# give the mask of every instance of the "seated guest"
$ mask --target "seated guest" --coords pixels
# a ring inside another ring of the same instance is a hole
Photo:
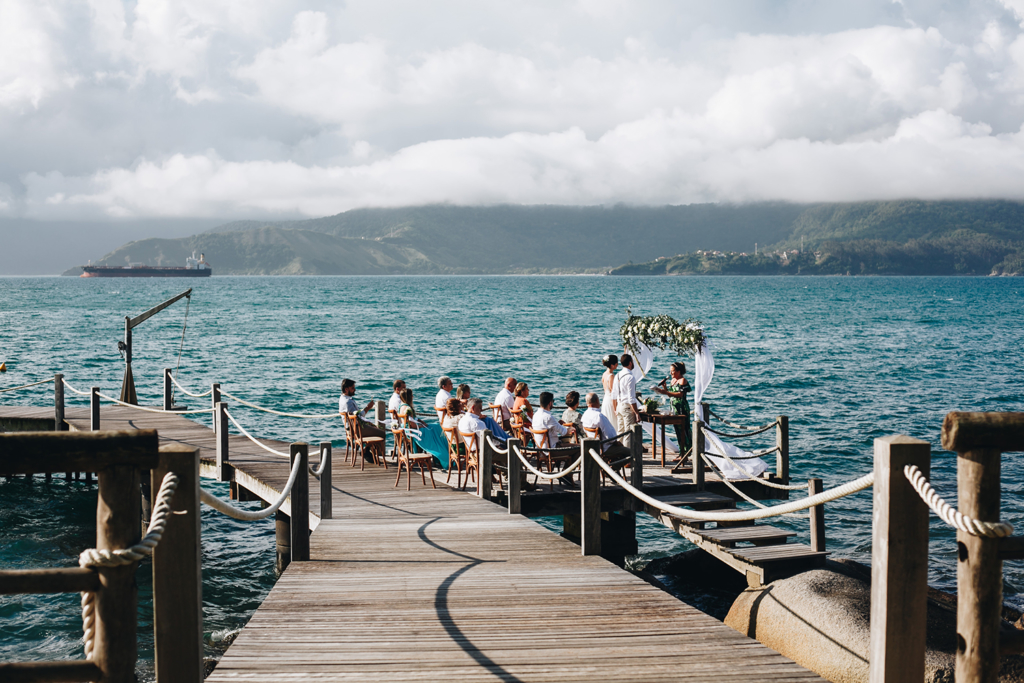
[[[533,415],[532,424],[532,430],[536,432],[544,430],[548,433],[547,445],[553,448],[559,446],[559,438],[568,435],[568,429],[555,419],[551,412],[554,398],[552,392],[542,392],[539,397],[540,407]],[[540,440],[535,436],[534,440],[540,445]]]
[[[469,385],[460,385],[460,392],[464,386],[466,389],[465,396],[459,396],[460,401],[466,410],[460,422],[460,430],[465,432],[474,431],[479,431],[485,429],[490,430],[492,435],[497,439],[501,441],[507,441],[510,437],[492,417],[483,415],[483,403],[482,399],[469,397]],[[475,402],[480,404],[480,411],[475,414],[479,417],[473,424],[480,423],[472,430],[462,428],[463,422],[468,416],[472,414],[471,407]]]
[[[513,392],[517,385],[517,383],[514,377],[507,377],[502,388],[495,397],[493,404],[500,407],[500,419],[503,427],[507,432],[510,426],[511,412],[514,406],[515,398]]]
[[[398,416],[407,420],[408,426],[412,428],[422,428],[426,424],[416,418],[416,413],[413,404],[413,391],[408,388],[404,388],[401,392],[401,404],[398,411]]]
[[[455,392],[455,397],[459,399],[462,405],[464,411],[468,411],[468,400],[470,399],[471,391],[470,385],[464,383],[459,385]]]
[[[439,390],[435,398],[435,410],[442,414],[446,409],[448,402],[451,397],[451,391],[453,387],[453,383],[450,377],[446,376],[441,376],[438,381]]]
[[[465,433],[473,433],[484,430],[488,428],[483,419],[482,412],[483,401],[480,398],[468,399],[468,411],[463,414],[460,419],[458,425],[459,431]]]
[[[516,386],[514,392],[515,399],[512,410],[522,410],[521,417],[525,426],[530,426],[533,415],[533,408],[528,400],[529,392],[528,385],[523,382],[519,382]]]
[[[396,379],[393,383],[393,393],[390,397],[388,403],[388,411],[393,420],[397,418],[401,407],[403,404],[401,397],[401,393],[407,387],[402,379]]]
[[[448,399],[445,409],[445,413],[442,422],[443,429],[457,429],[460,417],[462,413],[462,404],[458,399],[453,397]]]
[[[581,419],[581,426],[592,431],[597,429],[597,437],[589,435],[585,438],[596,439],[603,441],[616,436],[615,428],[605,414],[601,410],[601,400],[595,392],[587,393],[586,401],[588,406]],[[618,441],[603,444],[603,456],[606,461],[617,460],[632,454],[630,450]]]
[[[366,437],[372,436],[385,437],[385,432],[366,419],[366,415],[374,405],[373,399],[368,403],[364,411],[360,413],[354,397],[356,389],[356,384],[354,380],[346,378],[342,383],[342,393],[339,402],[339,414],[357,415],[361,429],[362,435]]]
[[[577,409],[579,404],[580,396],[579,392],[571,391],[565,397],[566,408],[561,417],[561,422],[565,425],[571,425],[576,434],[579,439],[585,438],[585,433],[582,426],[581,417]]]

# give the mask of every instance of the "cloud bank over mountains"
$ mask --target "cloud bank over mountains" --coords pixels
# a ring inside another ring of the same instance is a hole
[[[1024,0],[826,3],[802,0],[724,3],[598,0],[559,3],[321,2],[214,0],[3,0],[0,4],[0,190],[0,216],[63,219],[215,216],[220,217],[319,216],[360,207],[432,203],[671,204],[765,200],[828,201],[904,198],[1024,198]]]

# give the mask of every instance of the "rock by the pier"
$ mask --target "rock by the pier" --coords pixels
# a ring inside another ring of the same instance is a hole
[[[746,590],[735,601],[725,620],[732,628],[761,642],[834,683],[867,683],[869,676],[868,658],[870,635],[870,581],[863,575],[866,568],[829,562],[829,568],[809,571],[790,578],[777,581],[762,588]],[[925,659],[926,679],[929,683],[952,683],[954,676],[956,640],[956,606],[929,598],[927,613],[928,627]],[[1006,657],[999,681],[1006,683],[1024,681],[1016,671],[1019,657]]]

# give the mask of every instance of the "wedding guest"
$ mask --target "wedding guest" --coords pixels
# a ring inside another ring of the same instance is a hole
[[[528,385],[524,382],[519,382],[516,386],[514,392],[515,400],[513,406],[513,411],[518,410],[522,410],[521,417],[525,426],[530,426],[532,422],[533,412],[533,406],[528,402],[529,392]]]
[[[673,362],[670,367],[671,379],[662,381],[654,390],[655,392],[669,397],[674,415],[689,415],[690,411],[687,394],[691,389],[690,384],[685,377],[686,367],[683,362]],[[685,454],[692,446],[692,428],[691,423],[688,419],[685,423],[674,425],[680,455]]]
[[[480,398],[475,398],[467,400],[468,406],[468,410],[461,417],[458,423],[458,428],[461,433],[473,433],[484,430],[488,428],[483,419],[482,411],[483,403]]]
[[[374,405],[373,399],[369,402],[363,412],[359,413],[358,406],[354,398],[356,390],[356,384],[354,380],[347,378],[341,382],[342,393],[339,402],[339,414],[356,415],[360,425],[363,437],[375,436],[380,437],[385,437],[385,432],[366,419],[366,415]]]
[[[403,388],[401,392],[401,404],[398,411],[399,417],[406,419],[409,427],[416,428],[422,428],[426,424],[416,418],[416,412],[413,403],[413,391],[408,388]]]
[[[597,439],[604,441],[617,435],[611,422],[601,409],[601,402],[596,393],[590,392],[586,397],[587,409],[582,416],[581,421],[583,427],[590,430],[597,430]],[[631,454],[630,450],[617,441],[604,443],[602,447],[604,457],[606,461],[614,461]]]
[[[629,432],[633,425],[637,424],[640,418],[638,402],[636,396],[636,380],[632,372],[634,365],[632,355],[625,354],[620,358],[620,363],[623,369],[616,375],[618,419],[618,433]],[[630,445],[631,435],[624,438],[626,445]]]
[[[507,441],[509,436],[501,426],[490,416],[485,416],[481,414],[481,418],[485,426],[482,428],[489,429],[496,438],[502,441]],[[456,396],[459,400],[465,413],[469,412],[469,405],[474,399],[471,398],[471,387],[467,384],[461,384],[456,391]]]
[[[618,367],[619,361],[618,357],[612,353],[603,357],[602,364],[606,369],[602,377],[602,385],[604,390],[604,394],[602,400],[601,410],[613,425],[617,425],[617,400],[618,396],[616,388],[616,381],[615,372]]]
[[[439,413],[443,413],[451,396],[451,391],[453,387],[453,383],[450,377],[446,376],[441,376],[437,383],[439,390],[435,398],[434,407]]]
[[[396,379],[393,383],[393,394],[390,396],[388,404],[388,411],[392,418],[397,417],[401,407],[403,404],[401,397],[401,393],[406,387],[405,382],[400,379]]]
[[[569,391],[565,397],[566,408],[561,417],[561,423],[564,425],[571,425],[576,434],[579,439],[585,438],[585,433],[582,426],[581,416],[577,409],[579,405],[580,395],[578,391]]]
[[[552,392],[541,392],[539,397],[540,407],[534,414],[532,420],[532,429],[537,432],[546,431],[548,435],[547,445],[553,448],[560,445],[559,440],[568,434],[568,429],[555,419],[551,412],[554,398]],[[535,441],[539,444],[540,442],[535,435]]]
[[[469,409],[467,403],[471,394],[471,389],[470,385],[464,383],[459,385],[455,392],[455,397],[459,399],[462,404],[464,412]]]
[[[502,388],[495,397],[493,404],[500,406],[500,419],[504,430],[508,431],[510,428],[511,411],[514,407],[515,399],[513,392],[517,385],[515,377],[507,377]]]

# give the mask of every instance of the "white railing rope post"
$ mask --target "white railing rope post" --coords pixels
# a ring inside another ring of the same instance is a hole
[[[65,421],[65,396],[63,380],[63,374],[57,372],[54,376],[54,396],[55,418],[55,431],[66,431],[67,427]]]
[[[293,485],[290,496],[291,507],[290,511],[291,529],[291,562],[308,561],[310,557],[309,526],[309,499],[308,444],[299,442],[290,445],[290,466],[294,468],[298,459],[299,474]]]
[[[166,411],[171,411],[173,407],[173,388],[171,378],[172,380],[172,369],[168,368],[165,368],[163,374],[163,409]]]
[[[223,402],[216,402],[215,407],[214,418],[216,441],[216,468],[219,481],[224,482],[232,480],[229,463],[229,434],[228,425],[227,404]]]
[[[322,465],[322,470],[320,476],[320,519],[333,519],[332,506],[332,442],[320,442],[320,462]]]
[[[904,474],[904,466],[914,464],[924,472],[930,472],[931,450],[927,442],[901,435],[874,439],[873,535],[869,661],[870,683],[898,683],[924,680],[927,592],[928,542],[928,509]]]
[[[90,393],[90,430],[95,431],[100,430],[100,404],[99,387],[92,387]]]
[[[484,430],[476,434],[478,440],[477,449],[479,460],[478,464],[477,481],[478,495],[483,500],[491,500],[492,493],[493,459],[494,453],[489,440],[491,434],[489,430]]]
[[[508,483],[508,510],[509,514],[521,514],[521,483],[522,485],[521,463],[519,459],[516,455],[516,449],[522,446],[522,441],[512,438],[507,441]]]
[[[580,533],[581,551],[583,555],[601,555],[601,469],[590,454],[591,449],[601,453],[601,442],[597,440],[584,439],[581,445],[582,458],[580,475],[581,497],[581,528]]]

